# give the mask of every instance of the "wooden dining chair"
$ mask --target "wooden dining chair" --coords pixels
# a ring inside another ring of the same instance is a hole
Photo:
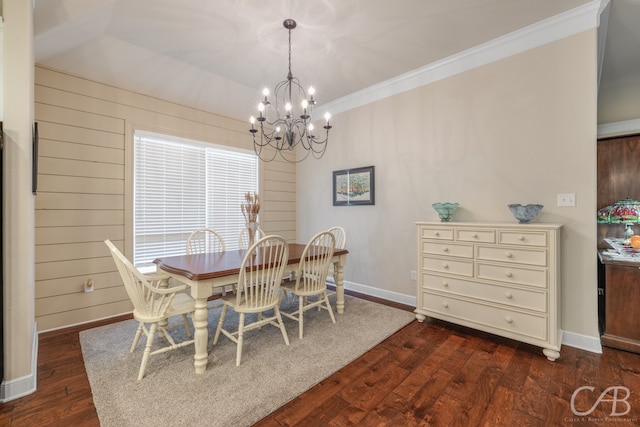
[[[216,252],[226,251],[226,246],[224,241],[218,232],[210,228],[199,228],[192,232],[189,236],[186,243],[186,254],[198,254]],[[225,287],[220,290],[216,290],[215,294],[222,293],[223,297],[228,291],[235,292],[235,286],[228,286],[230,287]]]
[[[130,354],[134,351],[143,333],[147,338],[137,380],[141,380],[145,373],[147,364],[150,356],[165,352],[193,344],[195,339],[191,339],[176,343],[168,330],[180,325],[171,325],[166,322],[170,317],[181,315],[188,337],[192,337],[192,333],[188,323],[187,314],[193,314],[195,307],[195,301],[183,291],[189,287],[185,284],[179,286],[165,287],[168,283],[168,277],[157,273],[153,276],[147,276],[140,272],[117,248],[108,238],[105,243],[108,247],[122,279],[127,293],[133,305],[133,316],[139,323],[134,339],[130,349]],[[152,351],[154,340],[156,333],[167,339],[168,345]]]
[[[215,252],[226,251],[226,246],[224,240],[215,230],[208,228],[199,228],[192,232],[187,239],[186,250],[186,254],[197,254]]]
[[[343,227],[336,226],[327,230],[334,235],[335,239],[335,249],[345,249],[347,240],[346,233]],[[327,280],[335,286],[334,267],[333,263],[330,263],[329,271],[328,273]],[[335,291],[331,290],[332,291],[327,291],[329,296],[335,294]]]
[[[239,235],[239,249],[247,249],[249,246],[249,233],[247,227],[244,227],[241,231]],[[264,231],[258,226],[256,230],[256,234],[254,237],[254,242],[265,236]]]
[[[324,231],[315,235],[308,243],[303,251],[296,274],[295,281],[285,281],[282,286],[283,291],[288,291],[298,298],[298,309],[290,313],[283,311],[282,315],[298,321],[299,329],[299,337],[303,339],[304,312],[316,307],[327,310],[333,323],[336,323],[334,315],[328,298],[326,280],[335,247],[335,237],[330,231]]]
[[[245,332],[270,324],[280,329],[286,345],[290,345],[287,334],[279,309],[279,292],[284,269],[288,261],[288,244],[282,237],[273,235],[263,237],[248,249],[240,268],[237,291],[235,295],[228,295],[221,298],[223,307],[212,344],[216,345],[221,333],[237,344],[236,366],[240,365]],[[236,311],[239,316],[238,330],[230,331],[224,328],[224,321],[229,307]],[[257,314],[257,320],[245,325],[246,314]],[[265,312],[273,309],[273,314],[265,316]]]

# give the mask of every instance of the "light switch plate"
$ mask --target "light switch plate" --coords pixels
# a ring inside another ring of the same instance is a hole
[[[576,205],[576,197],[575,193],[559,193],[557,197],[557,203],[558,207],[575,207]]]

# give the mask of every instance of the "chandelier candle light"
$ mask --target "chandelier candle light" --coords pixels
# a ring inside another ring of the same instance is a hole
[[[241,208],[246,224],[249,237],[249,247],[253,245],[257,228],[257,219],[260,209],[260,201],[259,196],[256,192],[252,193],[248,192],[245,195],[245,202],[241,204]]]
[[[258,117],[251,116],[251,127],[250,132],[253,136],[254,150],[261,160],[268,162],[274,160],[278,153],[285,160],[292,163],[296,163],[305,159],[311,152],[316,160],[323,156],[327,146],[329,129],[331,129],[329,112],[325,113],[325,134],[324,139],[320,139],[313,133],[314,127],[311,122],[312,118],[313,106],[317,103],[314,98],[315,90],[311,86],[306,92],[297,78],[292,76],[291,65],[291,32],[297,25],[295,20],[287,19],[282,23],[289,33],[288,72],[287,79],[277,84],[273,94],[272,103],[269,97],[270,93],[268,89],[263,89],[263,99],[258,105]],[[297,147],[301,147],[307,152],[296,159]]]

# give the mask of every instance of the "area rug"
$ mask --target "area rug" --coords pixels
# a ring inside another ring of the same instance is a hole
[[[340,369],[415,319],[413,313],[345,295],[345,314],[336,315],[336,324],[332,323],[326,311],[311,310],[305,313],[304,339],[298,339],[297,323],[289,319],[284,319],[291,345],[286,347],[279,329],[268,325],[245,334],[241,366],[235,367],[236,345],[224,336],[212,347],[211,338],[219,319],[221,308],[209,309],[210,348],[207,371],[201,375],[195,374],[193,364],[194,348],[190,346],[153,356],[149,360],[145,376],[140,382],[136,381],[143,350],[143,338],[134,353],[128,353],[138,322],[129,320],[80,332],[80,340],[86,368],[100,422],[102,427],[203,425],[210,426],[249,426]],[[237,315],[230,309],[224,323],[231,328],[237,328]],[[171,330],[177,340],[185,339],[184,328]],[[293,310],[285,306],[282,310]]]

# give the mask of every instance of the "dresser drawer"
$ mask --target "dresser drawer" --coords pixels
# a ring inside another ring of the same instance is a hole
[[[435,258],[426,256],[422,256],[422,264],[421,268],[424,270],[436,272],[445,273],[469,277],[473,277],[473,260],[468,260],[439,258]]]
[[[464,297],[464,296],[511,306],[533,310],[543,313],[547,313],[547,293],[542,290],[538,291],[521,289],[491,284],[473,282],[455,278],[432,275],[423,272],[423,288],[436,291],[442,293],[449,293]]]
[[[542,288],[547,288],[548,282],[548,273],[546,269],[542,269],[519,267],[512,265],[500,265],[477,262],[476,277],[482,279],[499,281],[505,283],[524,285]]]
[[[548,242],[547,233],[546,231],[530,231],[508,230],[499,230],[498,235],[498,244],[506,244],[524,246],[546,247]]]
[[[453,231],[453,227],[436,227],[422,226],[420,229],[420,234],[421,238],[429,239],[444,240],[453,240],[454,235]]]
[[[490,243],[495,243],[495,231],[492,229],[477,229],[457,228],[455,236],[457,241],[471,242]]]
[[[479,325],[491,328],[495,328],[515,334],[522,335],[541,340],[548,340],[547,316],[530,314],[483,304],[479,302],[463,300],[448,296],[438,295],[423,291],[423,308],[429,312],[441,314],[444,319],[449,318],[472,322]]]
[[[422,243],[422,253],[449,256],[469,258],[473,258],[473,246],[469,244],[463,244],[445,243],[423,240]]]
[[[547,251],[544,249],[526,249],[479,245],[475,247],[477,251],[476,255],[477,259],[482,260],[496,261],[514,263],[543,266],[547,266]]]

